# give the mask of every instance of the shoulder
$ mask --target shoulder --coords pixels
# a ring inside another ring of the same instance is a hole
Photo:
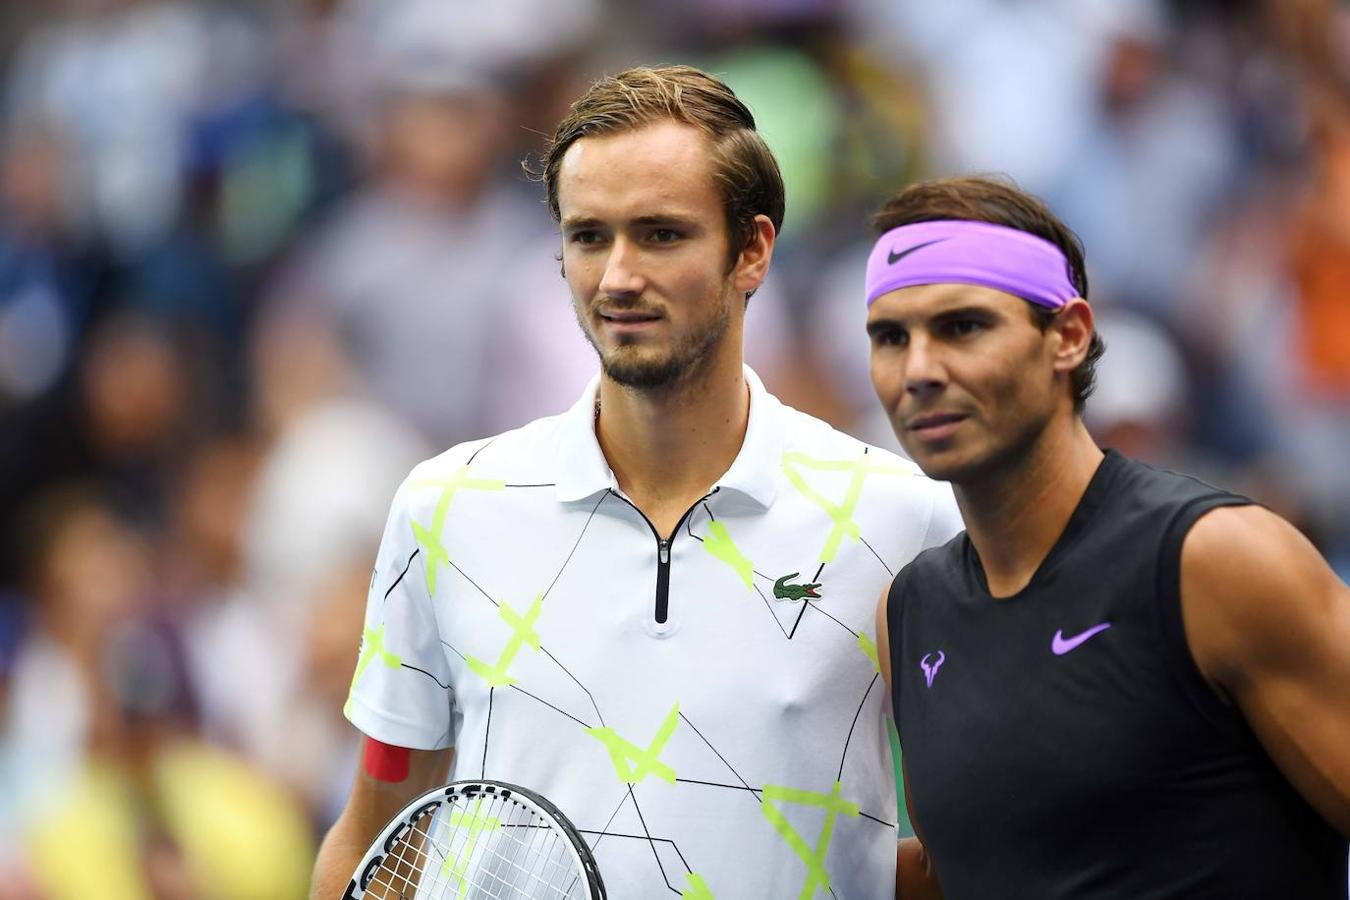
[[[460,483],[470,487],[515,483],[532,483],[550,481],[556,474],[559,436],[563,415],[540,418],[520,427],[495,435],[458,444],[417,464],[408,474],[399,489],[395,500],[410,504],[427,503],[434,505],[440,492],[419,490],[423,488],[448,487]]]
[[[1197,501],[1251,504],[1249,499],[1208,482],[1196,476],[1167,469],[1127,457],[1115,451],[1108,451],[1104,465],[1111,467],[1108,476],[1111,483],[1119,488],[1126,497],[1143,508],[1173,509],[1187,506]]]
[[[929,547],[921,551],[897,573],[892,585],[892,593],[898,597],[907,593],[911,585],[919,584],[931,587],[950,579],[960,577],[963,567],[965,544],[965,534],[961,533],[950,538],[941,544]]]
[[[803,470],[814,469],[832,473],[841,481],[861,475],[856,487],[865,504],[887,518],[907,527],[918,527],[919,543],[914,550],[941,544],[963,531],[964,527],[950,484],[929,478],[914,462],[891,451],[869,444],[838,430],[822,420],[782,405],[785,428],[783,474],[790,482],[800,478]]]
[[[833,427],[829,423],[780,403],[784,431],[784,462],[833,464],[842,471],[858,471],[868,475],[891,476],[874,480],[868,478],[867,489],[887,490],[899,494],[915,494],[931,499],[951,498],[950,485],[928,478],[915,463],[892,451],[872,445]]]
[[[1281,654],[1295,651],[1331,617],[1335,604],[1343,601],[1347,590],[1306,537],[1285,520],[1261,506],[1246,506],[1216,508],[1202,516],[1184,537],[1181,556],[1181,592],[1188,639],[1200,669],[1218,683],[1230,683],[1248,669]]]

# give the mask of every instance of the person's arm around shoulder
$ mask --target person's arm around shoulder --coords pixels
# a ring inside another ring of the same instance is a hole
[[[907,775],[902,757],[902,786],[908,815],[917,837],[900,839],[897,850],[896,898],[907,900],[941,900],[942,893],[934,866],[922,842],[921,832],[912,807]],[[890,591],[889,587],[882,592],[877,605],[876,618],[876,641],[879,667],[886,687],[886,702],[889,709],[892,685],[887,605]]]
[[[415,750],[393,747],[363,738],[363,757],[346,804],[321,844],[316,861],[310,891],[310,900],[337,900],[343,896],[355,869],[380,830],[389,820],[415,797],[444,783],[452,760],[453,748],[437,750]],[[393,766],[370,765],[369,756],[373,752],[395,760]],[[381,769],[400,769],[406,753],[406,777],[396,780],[401,772],[392,774]]]
[[[1350,836],[1350,589],[1341,582],[1307,539],[1285,520],[1261,507],[1222,507],[1203,516],[1192,528],[1183,542],[1181,564],[1182,609],[1188,641],[1199,670],[1238,705],[1257,737],[1293,787],[1337,830]]]

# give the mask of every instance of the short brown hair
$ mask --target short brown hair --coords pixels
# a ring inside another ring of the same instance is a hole
[[[753,114],[725,83],[710,74],[689,66],[656,67],[635,67],[597,81],[572,106],[555,131],[545,150],[542,169],[526,169],[544,183],[550,212],[556,221],[560,219],[557,177],[562,158],[573,143],[584,137],[630,131],[658,121],[671,120],[698,128],[709,137],[712,147],[713,175],[726,215],[732,263],[754,236],[753,217],[762,213],[780,231],[785,213],[785,191],[777,161],[756,128]]]
[[[1079,238],[1038,198],[1020,189],[1010,180],[987,176],[957,176],[913,183],[892,196],[873,217],[873,229],[879,235],[898,227],[925,221],[958,220],[987,222],[1020,230],[1042,238],[1056,245],[1064,254],[1071,284],[1082,298],[1088,299],[1088,283],[1083,246]],[[1096,366],[1105,350],[1105,343],[1094,330],[1086,358],[1072,373],[1071,383],[1075,412],[1081,413],[1096,384]],[[1043,330],[1048,328],[1057,312],[1029,303],[1033,321]]]

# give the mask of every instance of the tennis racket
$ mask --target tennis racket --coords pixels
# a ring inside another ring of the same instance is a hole
[[[534,900],[605,900],[606,893],[592,854],[578,831],[554,805],[536,793],[514,785],[490,781],[457,781],[425,793],[412,801],[386,825],[356,869],[343,900]]]

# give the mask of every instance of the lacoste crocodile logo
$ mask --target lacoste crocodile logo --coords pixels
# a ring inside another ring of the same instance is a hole
[[[817,591],[821,583],[795,584],[787,584],[791,580],[797,578],[800,573],[795,572],[779,578],[774,583],[773,592],[776,599],[793,601],[805,599],[819,599],[820,595]]]

